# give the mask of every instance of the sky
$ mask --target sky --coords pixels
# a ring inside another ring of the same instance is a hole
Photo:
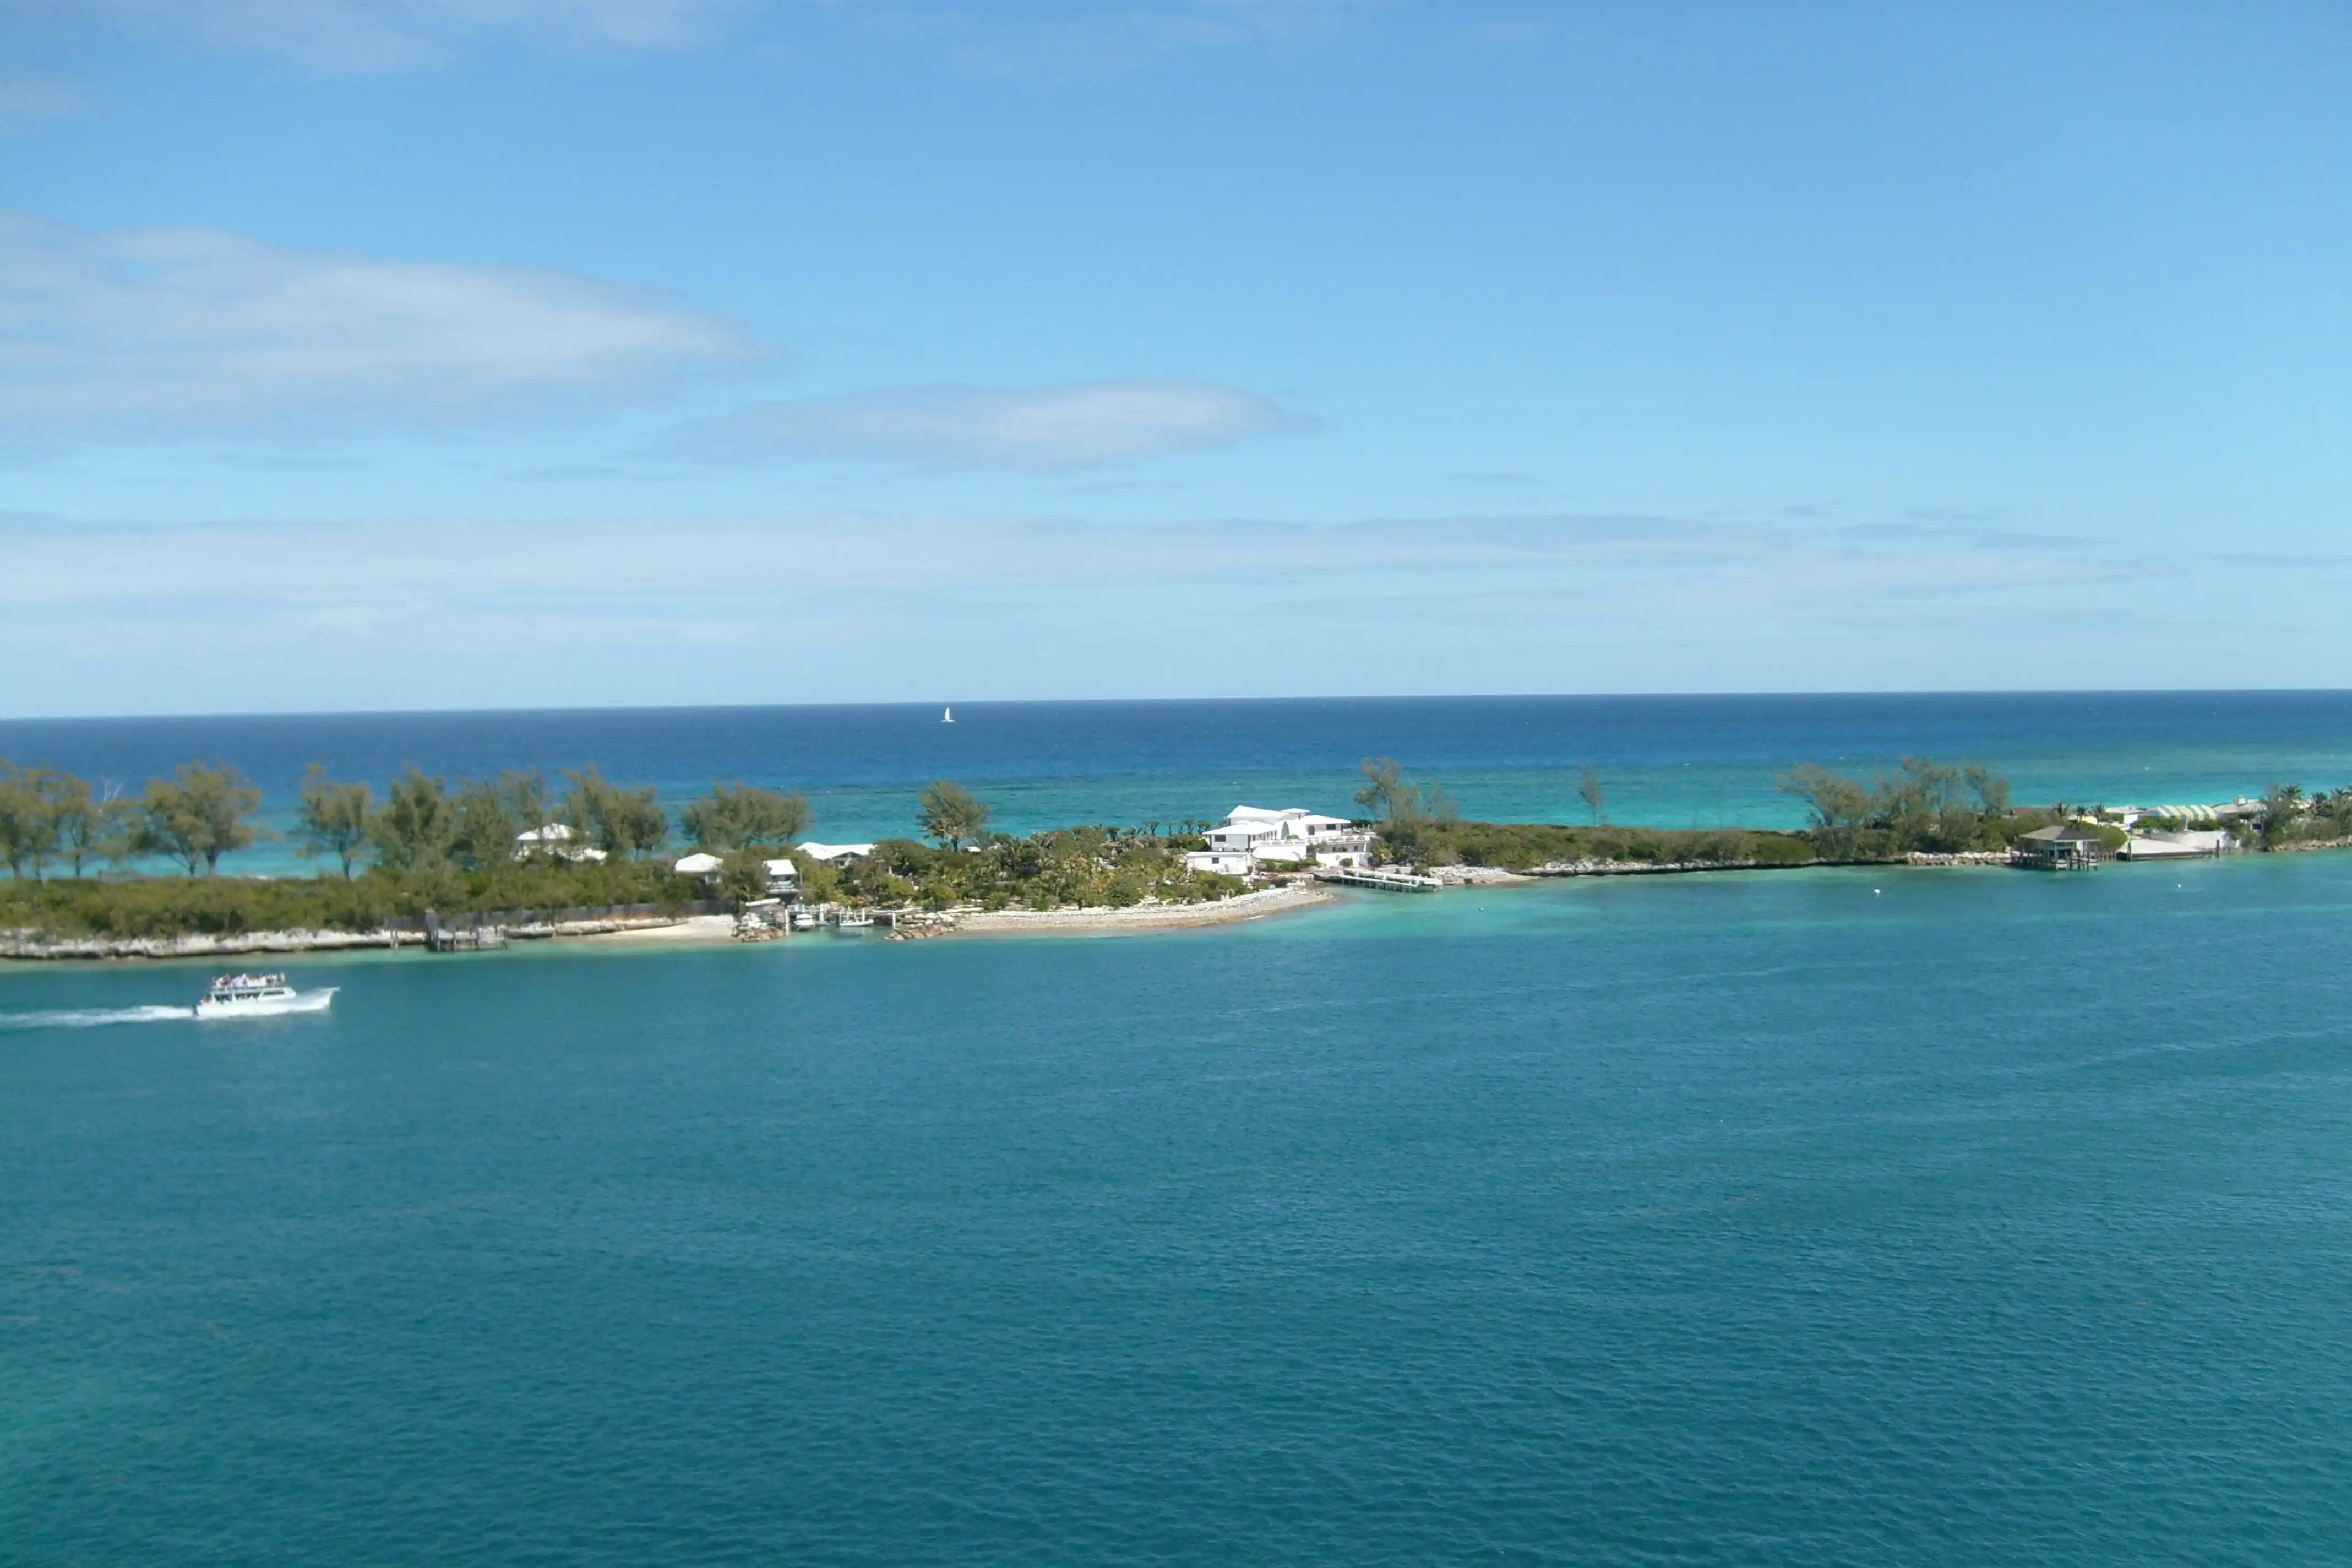
[[[1391,0],[0,0],[0,716],[1161,696],[2352,686],[2352,12],[2339,5],[1424,4]]]

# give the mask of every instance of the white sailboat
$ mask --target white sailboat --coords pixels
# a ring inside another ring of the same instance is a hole
[[[948,724],[955,723],[951,707],[943,709],[943,715],[940,722]]]

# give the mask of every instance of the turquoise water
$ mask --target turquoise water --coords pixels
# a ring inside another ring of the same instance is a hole
[[[13,1563],[2340,1563],[2352,1511],[2352,857],[2315,854],[2046,878],[2008,872],[1812,871],[1571,884],[1381,900],[1223,931],[1123,939],[866,944],[812,938],[760,949],[310,963],[297,979],[344,987],[331,1016],[232,1026],[95,1017],[190,1000],[203,973],[184,965],[8,971],[0,994],[0,1556]]]

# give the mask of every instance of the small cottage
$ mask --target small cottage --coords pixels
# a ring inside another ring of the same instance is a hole
[[[2012,848],[2012,863],[2031,869],[2092,869],[2105,856],[2105,842],[2098,829],[2084,823],[2068,822],[2037,829],[2021,836]]]

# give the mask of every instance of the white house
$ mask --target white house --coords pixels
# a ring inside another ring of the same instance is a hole
[[[875,848],[874,843],[845,844],[832,844],[807,842],[797,847],[799,852],[820,863],[837,868],[844,868],[853,859],[868,858]]]
[[[550,823],[518,835],[514,859],[523,861],[541,854],[570,862],[601,863],[608,858],[602,848],[573,844],[574,834],[569,824]]]
[[[796,894],[799,889],[797,862],[787,858],[764,860],[766,893],[772,897],[787,897]],[[707,852],[695,852],[674,861],[673,870],[681,875],[698,876],[714,881],[723,867],[722,857]]]
[[[1247,875],[1261,869],[1289,869],[1310,860],[1328,865],[1355,863],[1370,849],[1370,837],[1346,819],[1315,814],[1302,808],[1266,809],[1244,805],[1234,808],[1223,824],[1206,831],[1207,848],[1186,856],[1188,868],[1230,875]]]

